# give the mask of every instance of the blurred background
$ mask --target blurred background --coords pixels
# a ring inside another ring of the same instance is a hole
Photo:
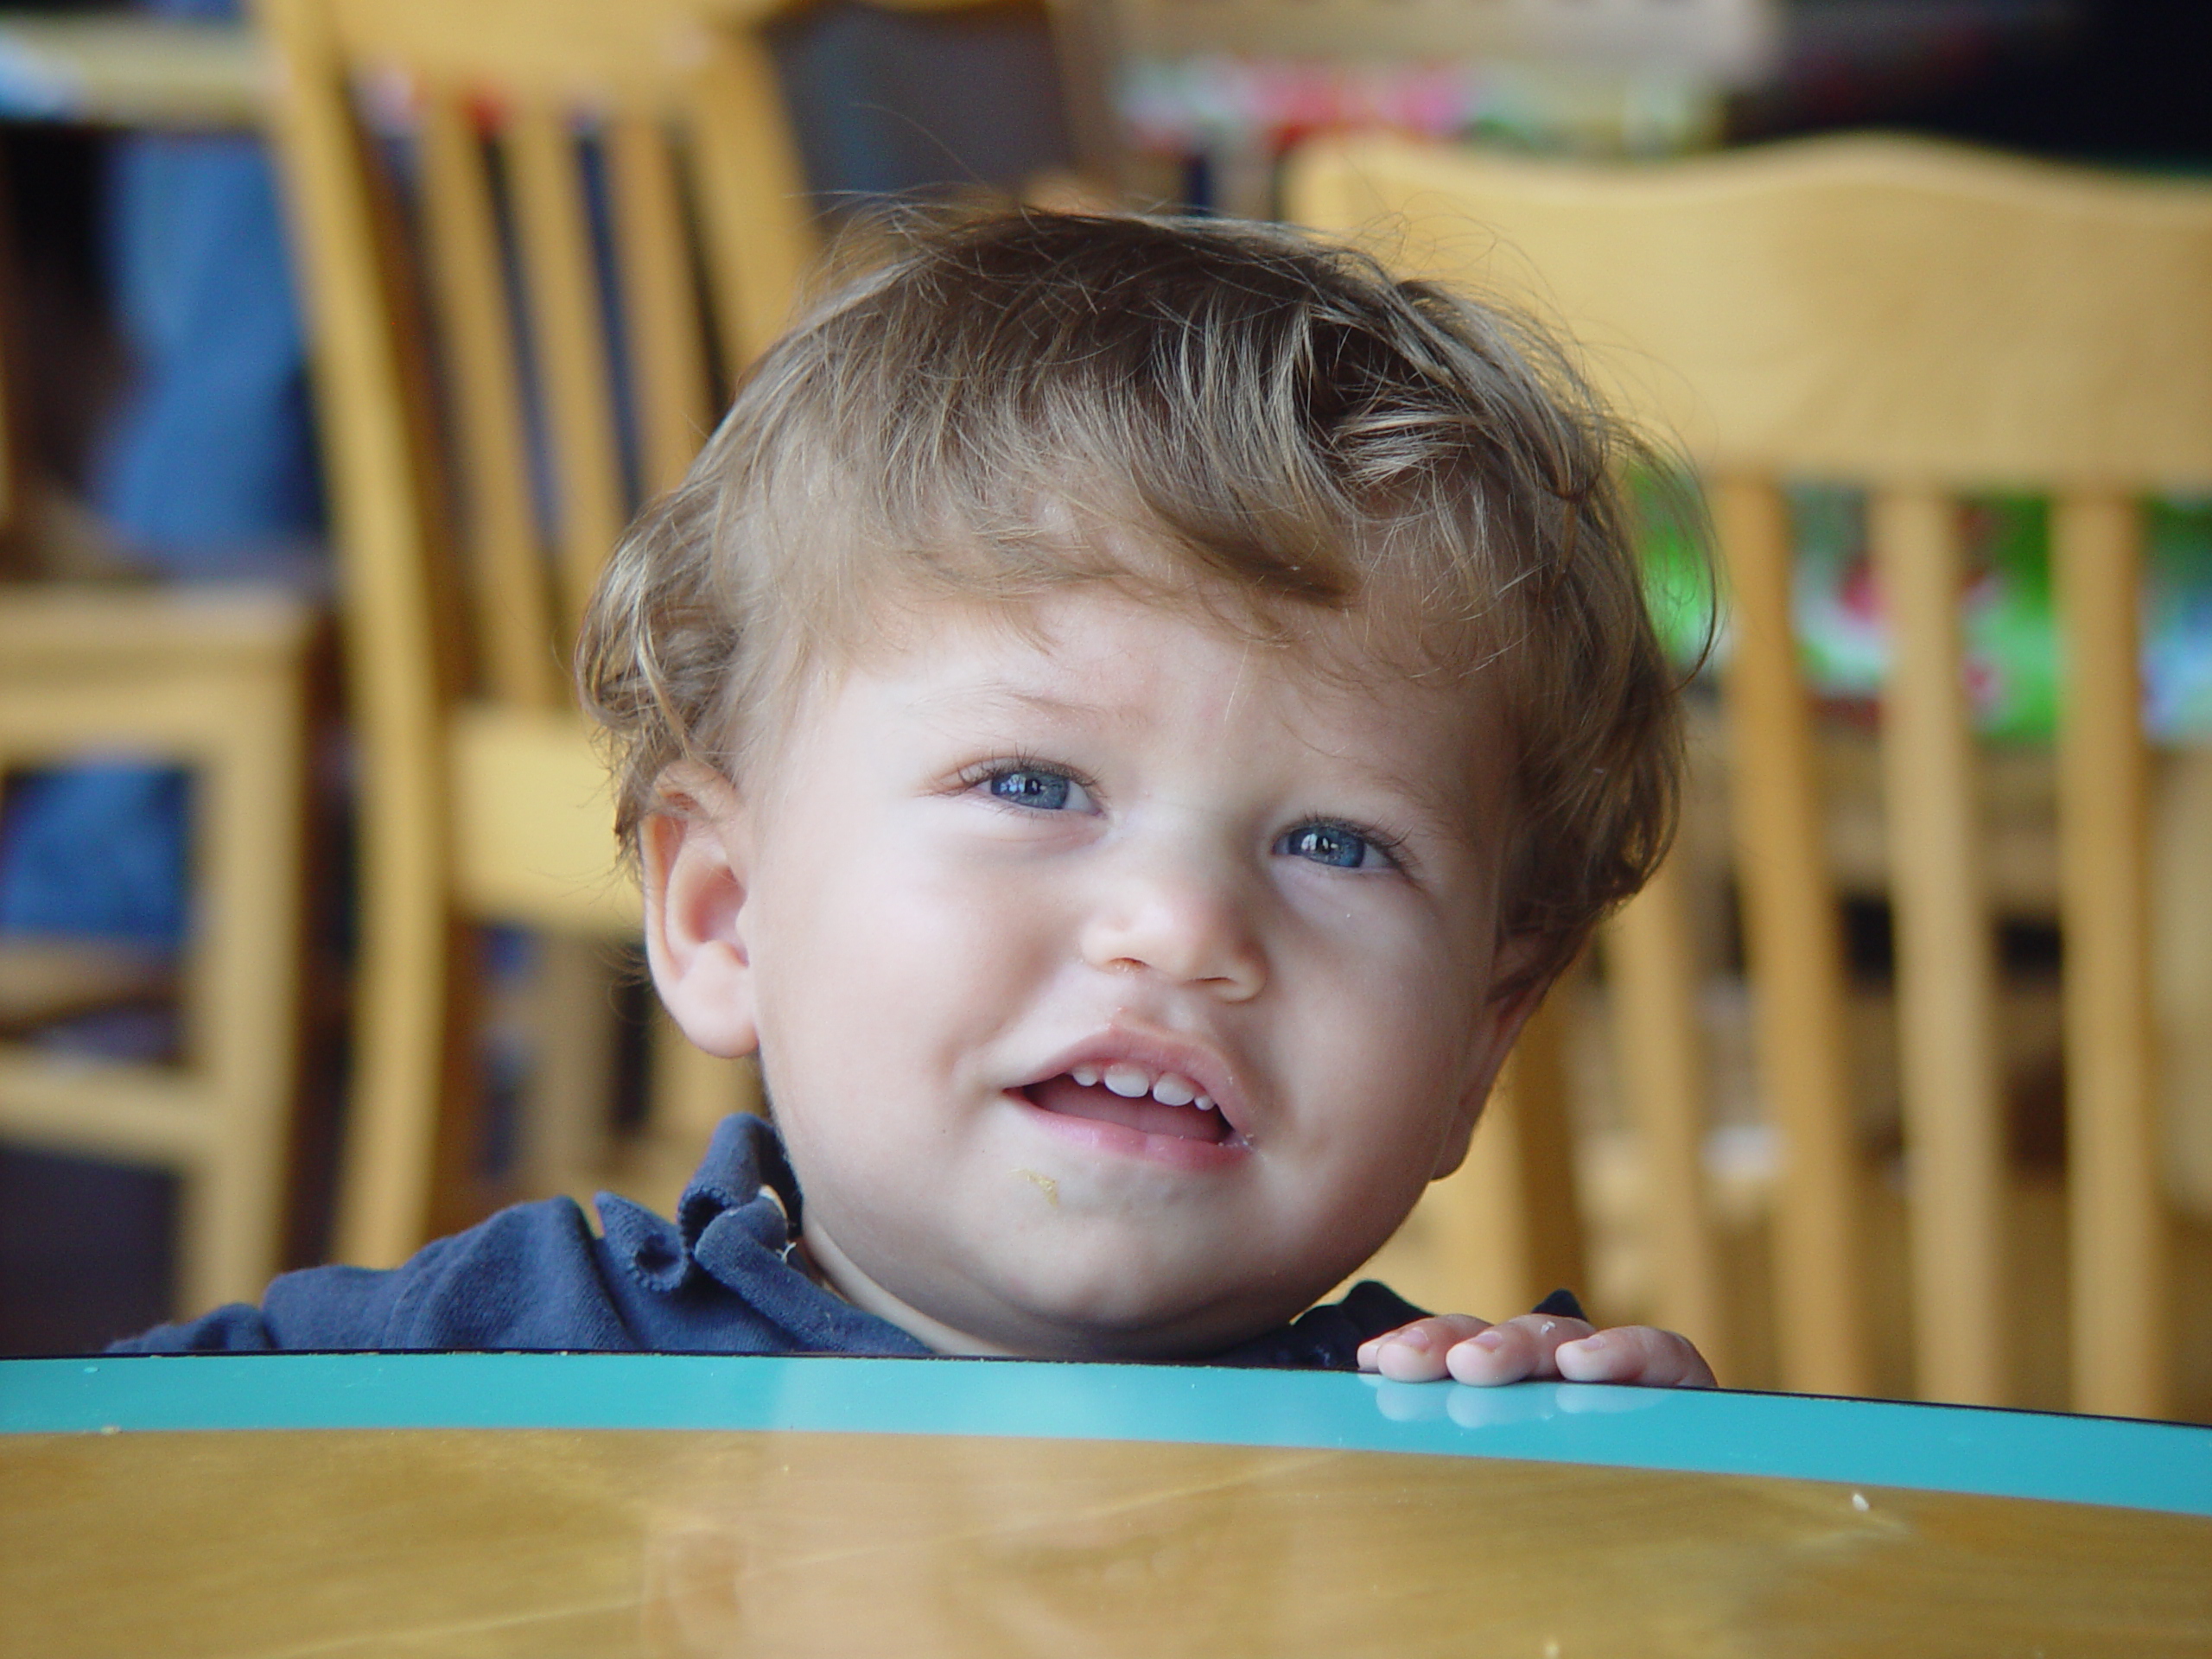
[[[404,1152],[362,1135],[362,826],[379,771],[363,763],[364,641],[331,508],[343,435],[319,430],[285,174],[270,150],[271,41],[228,0],[159,0],[136,9],[75,4],[0,12],[0,416],[5,420],[5,594],[30,607],[0,624],[32,733],[0,738],[0,1354],[80,1351],[252,1285],[252,1270],[385,1253],[409,1231],[462,1224],[501,1199],[608,1179],[665,1204],[716,1111],[748,1099],[741,1072],[701,1073],[668,1043],[617,927],[564,944],[527,898],[461,908],[440,960],[467,1014],[432,1068],[445,1109]],[[988,193],[1269,217],[1281,209],[1282,157],[1317,135],[1374,130],[1498,152],[1649,163],[1851,128],[1915,133],[2165,179],[2212,174],[2212,11],[2144,0],[1092,0],[927,8],[825,0],[778,14],[758,34],[816,226],[896,197]],[[2004,830],[2044,863],[2000,892],[1994,926],[2007,1166],[2028,1185],[2063,1185],[2066,1101],[2056,988],[2063,952],[2047,849],[2059,685],[2045,503],[1996,493],[1968,500],[1962,619],[1972,711]],[[2212,753],[2212,499],[2183,493],[2150,502],[2141,648],[2145,720],[2177,880],[2158,902],[2202,930],[2160,948],[2167,1192],[2179,1241],[2180,1410],[2212,1417],[2212,1322],[2203,1308],[2212,1205],[2212,812],[2196,753]],[[496,99],[463,99],[471,143],[491,146],[477,289],[455,255],[397,286],[446,318],[520,295],[544,237],[574,238],[607,295],[658,280],[711,289],[710,257],[640,276],[608,181],[632,177],[617,127],[586,125],[569,214],[537,185],[528,144],[498,149]],[[1846,841],[1880,785],[1852,744],[1874,726],[1888,658],[1862,498],[1845,485],[1792,481],[1799,661],[1836,750],[1830,798]],[[208,783],[201,739],[69,738],[67,677],[182,709],[152,671],[200,650],[226,671],[256,661],[278,723],[261,795],[286,826],[283,849],[216,855],[245,783]],[[1637,1153],[1603,1017],[1577,1018],[1564,1046],[1590,1300],[1608,1318],[1640,1317],[1655,1305]],[[1703,902],[1714,973],[1698,1005],[1713,1056],[1705,1161],[1719,1205],[1744,1239],[1764,1226],[1777,1157],[1754,1064],[1733,891],[1721,880]],[[1855,1013],[1853,1107],[1870,1179],[1901,1179],[1891,918],[1877,871],[1847,893],[1840,914]],[[563,422],[560,300],[516,322],[518,513],[546,521],[546,559],[588,519]],[[351,82],[371,148],[393,162],[392,223],[471,247],[436,189],[435,99],[371,72]],[[609,499],[633,503],[664,479],[641,391],[659,335],[612,320]],[[213,1097],[158,1093],[220,1050],[259,1104],[213,1135],[254,1141],[226,1186],[175,1117]],[[347,1181],[415,1156],[423,1167],[410,1220],[346,1228]],[[1695,659],[1708,593],[1660,526],[1652,555],[1686,666]],[[191,647],[124,607],[194,592],[264,608],[206,621]],[[2017,1398],[2064,1404],[2063,1333],[2039,1327]],[[1726,842],[1718,739],[1709,741],[1688,842]],[[1777,1380],[1771,1320],[1745,1313],[1734,1380]],[[493,487],[455,461],[470,547],[489,546]],[[1417,1225],[1397,1249],[1408,1291],[1449,1281]],[[690,346],[724,390],[747,346],[724,327]],[[2029,1303],[2063,1304],[2064,1262],[2024,1250]],[[220,867],[244,920],[214,944],[203,880]],[[472,385],[465,334],[431,368],[449,404]],[[1602,967],[1562,989],[1561,1005],[1590,1014],[1607,995]],[[1898,1334],[1878,1379],[1885,1392],[1914,1387]],[[498,645],[478,639],[463,678],[498,682]],[[713,181],[702,121],[681,176]],[[261,938],[262,981],[221,954]],[[682,1072],[691,1079],[672,1121],[653,1105]],[[285,890],[255,909],[253,869]],[[121,1080],[93,1103],[83,1078]]]

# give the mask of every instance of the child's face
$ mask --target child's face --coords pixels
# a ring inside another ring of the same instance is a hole
[[[704,818],[652,820],[646,845],[654,970],[679,1021],[707,1048],[737,1053],[758,1040],[774,1108],[804,1192],[809,1250],[840,1289],[940,1347],[1064,1356],[1201,1353],[1295,1314],[1382,1243],[1432,1178],[1452,1168],[1523,1009],[1493,997],[1504,766],[1480,696],[1422,689],[1356,650],[1357,615],[1327,620],[1333,672],[1302,652],[1251,645],[1202,617],[1088,587],[1038,601],[1022,631],[959,607],[925,615],[903,649],[820,690],[743,797],[709,789]]]

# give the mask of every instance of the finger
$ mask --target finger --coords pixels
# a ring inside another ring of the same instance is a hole
[[[1359,1347],[1356,1357],[1361,1370],[1376,1371],[1395,1382],[1433,1382],[1446,1375],[1446,1354],[1454,1345],[1486,1329],[1486,1322],[1470,1315],[1441,1315],[1421,1319],[1369,1340]]]
[[[1543,1379],[1559,1376],[1553,1357],[1561,1344],[1587,1337],[1594,1328],[1585,1321],[1557,1316],[1523,1315],[1493,1326],[1454,1346],[1445,1357],[1451,1375],[1460,1382],[1480,1386],[1494,1386],[1532,1378]]]
[[[1560,1376],[1570,1381],[1625,1383],[1655,1387],[1715,1388],[1717,1382],[1708,1364],[1693,1344],[1676,1333],[1644,1325],[1611,1328],[1560,1345],[1553,1356]]]

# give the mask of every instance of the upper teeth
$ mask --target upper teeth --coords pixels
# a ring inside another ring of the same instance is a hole
[[[1200,1110],[1211,1110],[1215,1103],[1188,1079],[1171,1072],[1154,1075],[1141,1066],[1118,1061],[1101,1068],[1085,1064],[1072,1068],[1070,1074],[1081,1086],[1096,1086],[1102,1083],[1109,1090],[1125,1098],[1138,1098],[1148,1094],[1159,1103],[1173,1106],[1196,1104]]]

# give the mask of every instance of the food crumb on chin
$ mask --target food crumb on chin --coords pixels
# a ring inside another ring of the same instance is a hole
[[[1057,1179],[1027,1168],[1017,1168],[1013,1173],[1034,1185],[1043,1194],[1052,1206],[1057,1208],[1059,1204]]]

